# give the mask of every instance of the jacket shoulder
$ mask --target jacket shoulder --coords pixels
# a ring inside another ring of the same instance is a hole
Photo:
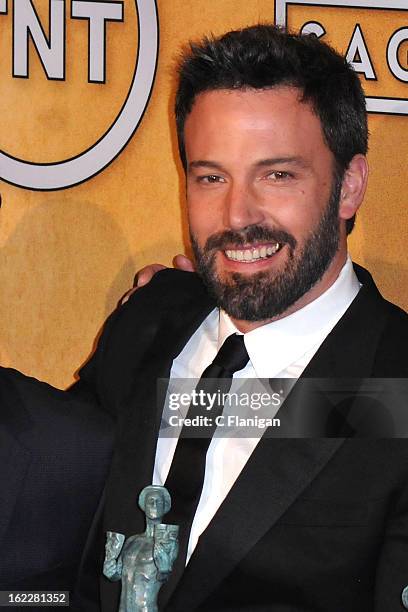
[[[182,306],[187,305],[190,301],[204,300],[208,301],[210,298],[207,291],[198,274],[168,268],[156,273],[148,284],[135,291],[126,303],[132,308],[143,307],[144,309],[148,303],[156,310],[166,309],[174,305],[178,305]]]

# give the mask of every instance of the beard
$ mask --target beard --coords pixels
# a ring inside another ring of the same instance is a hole
[[[229,230],[212,235],[207,239],[204,248],[200,248],[196,239],[191,232],[191,240],[197,266],[197,270],[208,290],[222,309],[230,316],[236,319],[254,322],[268,320],[283,313],[313,287],[322,277],[328,268],[339,247],[340,226],[338,215],[342,177],[335,176],[331,193],[327,206],[318,223],[309,233],[302,249],[297,253],[297,242],[294,236],[282,230],[269,228],[263,225],[251,225],[240,231]],[[282,249],[285,244],[288,251],[288,258],[283,270],[276,272],[266,270],[251,274],[231,273],[227,279],[221,279],[216,270],[216,259],[217,251],[229,248],[231,244],[238,246],[260,243],[280,243]]]

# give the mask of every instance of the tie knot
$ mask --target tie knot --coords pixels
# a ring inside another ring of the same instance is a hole
[[[217,354],[213,362],[215,364],[223,368],[232,374],[240,370],[245,367],[249,360],[249,356],[245,347],[243,335],[231,334],[224,342]]]

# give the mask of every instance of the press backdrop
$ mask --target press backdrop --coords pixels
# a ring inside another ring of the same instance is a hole
[[[186,249],[186,229],[183,219],[184,181],[176,153],[172,109],[174,86],[174,64],[181,45],[208,32],[218,33],[263,21],[274,22],[274,3],[269,0],[157,0],[160,45],[155,82],[143,118],[126,147],[103,171],[73,187],[48,191],[28,189],[12,183],[3,157],[0,164],[2,207],[0,211],[0,362],[62,387],[73,381],[73,373],[87,357],[100,327],[121,296],[132,284],[135,271],[150,262],[158,261],[169,264],[173,255]],[[123,0],[123,21],[105,21],[106,82],[88,82],[89,20],[70,17],[88,3],[50,0],[0,0],[0,149],[6,156],[35,164],[52,164],[77,157],[94,145],[116,120],[130,90],[137,60],[143,53],[153,53],[154,44],[145,52],[137,44],[155,37],[153,21],[138,32],[139,22],[135,0]],[[386,297],[408,309],[408,213],[406,192],[408,141],[408,114],[370,114],[371,143],[369,157],[371,176],[367,197],[351,239],[351,250],[354,260],[369,268]],[[366,71],[361,77],[368,96],[406,101],[408,88],[408,11],[401,9],[379,9],[376,2],[357,1],[361,8],[349,8],[355,2],[332,2],[332,7],[293,3],[287,6],[287,23],[296,29],[308,22],[318,22],[327,31],[323,38],[345,53],[352,39],[357,47],[353,61]],[[60,42],[65,47],[64,78],[52,78],[52,69],[58,71],[57,29],[50,57],[42,50],[51,78],[47,76],[31,34],[28,38],[28,63],[24,77],[24,50],[13,48],[13,18],[14,14],[14,45],[25,44],[23,22],[34,6],[45,36],[49,36],[49,10],[57,10],[60,1],[65,12],[65,37]],[[397,47],[395,61],[401,70],[397,79],[386,60],[390,38]],[[146,94],[141,86],[134,94],[140,107]],[[150,0],[139,0],[139,9],[146,7]],[[93,48],[93,62],[103,51]],[[395,103],[396,112],[405,112],[404,107]],[[103,40],[94,32],[94,43]],[[369,78],[371,65],[376,78]]]

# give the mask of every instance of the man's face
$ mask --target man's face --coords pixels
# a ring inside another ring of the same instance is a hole
[[[199,94],[185,123],[185,141],[188,164],[187,173],[187,195],[190,230],[199,271],[222,307],[235,319],[250,321],[267,320],[286,312],[294,303],[301,307],[310,294],[320,295],[333,281],[333,269],[337,275],[345,258],[345,238],[339,243],[339,221],[337,211],[341,185],[334,182],[334,157],[324,141],[320,123],[309,104],[301,102],[299,92],[296,88],[280,87],[268,90],[220,90]]]

